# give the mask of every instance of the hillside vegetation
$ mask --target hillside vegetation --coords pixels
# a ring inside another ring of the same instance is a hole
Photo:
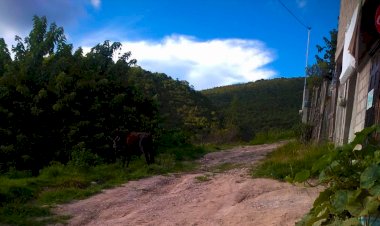
[[[279,78],[270,80],[261,80],[244,84],[233,85],[215,88],[202,91],[219,110],[222,118],[222,122],[223,126],[231,131],[235,131],[236,137],[245,140],[250,140],[258,133],[270,130],[276,130],[291,129],[294,125],[299,123],[300,118],[298,114],[302,101],[303,83],[303,78]]]

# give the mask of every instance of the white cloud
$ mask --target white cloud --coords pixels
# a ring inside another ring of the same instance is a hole
[[[300,8],[304,8],[307,4],[307,0],[296,0],[298,8],[299,7]]]
[[[276,71],[265,67],[275,59],[275,55],[273,51],[268,49],[263,42],[254,40],[232,39],[216,39],[204,41],[200,41],[188,36],[176,35],[178,36],[169,36],[158,42],[146,41],[123,41],[123,51],[132,51],[132,58],[137,59],[139,65],[147,70],[165,73],[172,77],[182,80],[186,80],[198,90],[219,86],[271,78],[276,75]]]
[[[101,4],[101,1],[99,0],[91,0],[91,4],[95,9],[99,9]]]

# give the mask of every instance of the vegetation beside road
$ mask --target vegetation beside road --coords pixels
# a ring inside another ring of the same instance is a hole
[[[310,211],[297,225],[361,225],[373,225],[378,220],[380,203],[380,146],[378,140],[378,136],[380,129],[378,126],[373,126],[356,133],[355,139],[350,143],[341,147],[334,148],[332,144],[316,144],[304,143],[297,141],[292,141],[269,154],[267,158],[260,164],[252,169],[252,177],[267,177],[281,180],[285,180],[292,183],[297,183],[306,182],[310,185],[322,185],[326,188],[320,194],[315,201],[313,207]],[[308,181],[312,179],[312,184]]]
[[[259,165],[255,166],[252,170],[252,176],[257,178],[258,177],[264,177],[271,178],[279,180],[284,180],[288,176],[294,177],[296,173],[301,171],[305,169],[310,169],[316,160],[325,154],[331,152],[334,147],[330,144],[317,144],[303,143],[299,141],[294,140],[280,147],[274,151],[269,154]]]
[[[287,140],[294,139],[295,137],[295,133],[293,129],[283,130],[285,129],[270,129],[270,130],[257,133],[252,141],[250,141],[250,144],[254,145],[265,144],[273,143],[282,140]]]
[[[380,131],[379,127],[376,125],[365,129],[357,133],[355,139],[350,143],[327,153],[316,161],[312,166],[304,169],[295,174],[294,178],[290,177],[289,179],[298,182],[306,181],[315,174],[319,175],[319,182],[327,186],[315,201],[313,207],[310,211],[297,225],[312,225],[316,224],[321,225],[377,225],[379,221],[380,193],[380,147],[378,139],[378,135]]]

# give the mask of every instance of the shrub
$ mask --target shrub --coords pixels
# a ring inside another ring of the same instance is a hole
[[[252,139],[251,144],[256,145],[258,144],[273,143],[277,141],[289,139],[293,138],[295,135],[294,136],[294,131],[290,130],[282,130],[276,129],[273,129],[262,132],[258,132],[255,136],[253,140]]]
[[[319,173],[319,178],[320,182],[328,185],[325,191],[321,192],[319,196],[315,201],[312,210],[297,225],[359,225],[359,219],[361,219],[365,225],[372,225],[369,222],[377,219],[380,214],[379,210],[380,206],[380,144],[374,137],[374,133],[380,132],[379,127],[375,126],[365,129],[357,134],[353,142],[328,153],[327,153],[316,161],[311,168],[306,168],[296,174],[294,178],[289,178],[299,182],[306,181],[312,174]]]
[[[78,167],[85,168],[90,166],[94,166],[102,163],[102,159],[96,154],[92,153],[91,150],[86,149],[84,145],[84,142],[81,142],[74,147],[74,149],[71,154],[71,159],[69,163],[69,165],[77,166]]]
[[[266,159],[257,166],[251,170],[254,177],[267,177],[276,179],[283,180],[289,175],[294,176],[295,173],[303,170],[304,169],[310,169],[316,160],[325,154],[332,150],[332,145],[327,143],[323,144],[316,145],[312,144],[304,144],[298,141],[292,141],[278,148],[269,154],[267,155]]]
[[[305,143],[309,142],[311,140],[312,136],[313,126],[309,124],[301,123],[300,123],[293,128],[295,136],[300,142]]]
[[[190,135],[187,133],[181,130],[175,130],[171,131],[166,131],[161,134],[157,143],[158,143],[163,147],[171,147],[182,146],[190,143]]]
[[[40,177],[51,178],[55,178],[64,174],[65,170],[65,166],[62,164],[58,162],[52,162],[51,161],[50,166],[46,167],[41,170],[40,171]]]

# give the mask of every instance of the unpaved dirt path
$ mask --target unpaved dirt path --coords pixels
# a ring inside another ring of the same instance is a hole
[[[118,188],[106,190],[102,193],[86,199],[59,206],[54,210],[57,214],[73,216],[68,223],[72,225],[265,225],[294,225],[310,208],[320,189],[316,188],[306,188],[268,179],[252,179],[249,175],[249,166],[261,159],[269,152],[283,143],[253,146],[235,148],[231,150],[208,154],[201,160],[202,166],[198,172],[166,176],[156,176],[136,181],[131,181]],[[215,169],[223,163],[239,163],[241,167],[224,172],[215,173]]]

